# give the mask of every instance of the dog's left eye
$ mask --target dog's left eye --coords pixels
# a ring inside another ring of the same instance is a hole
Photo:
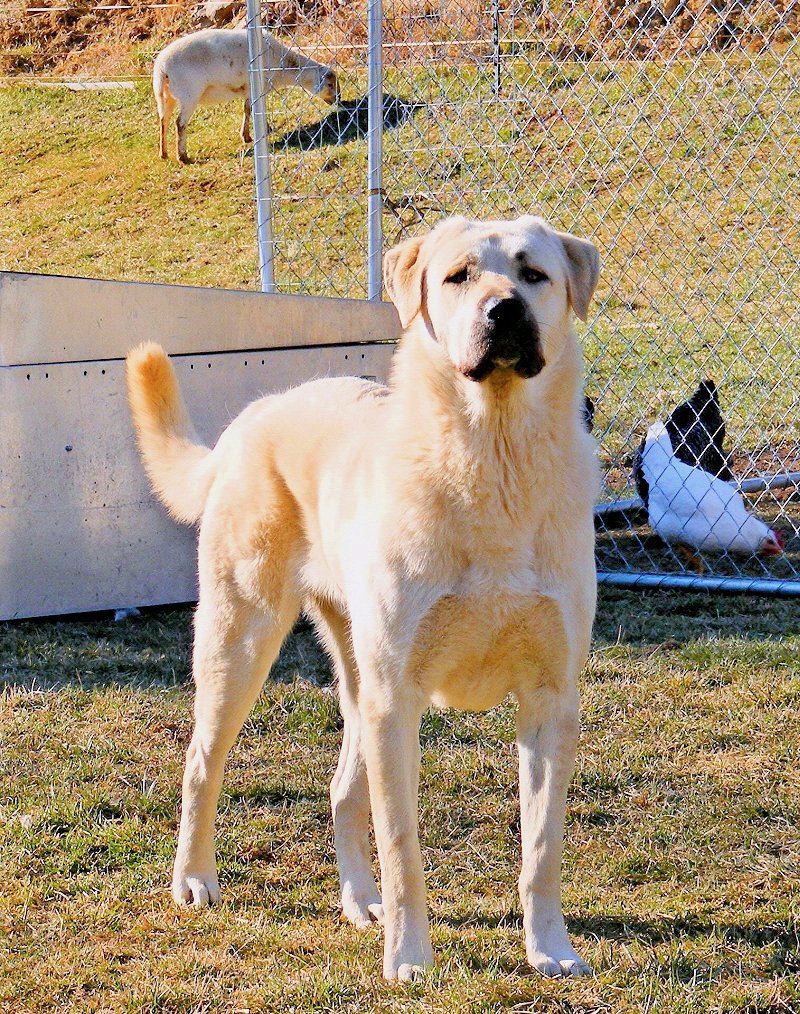
[[[468,269],[465,267],[446,278],[446,282],[455,285],[460,285],[466,282],[469,277]]]
[[[534,268],[528,267],[526,266],[521,269],[520,276],[523,281],[529,284],[537,284],[541,282],[550,280],[546,274]]]

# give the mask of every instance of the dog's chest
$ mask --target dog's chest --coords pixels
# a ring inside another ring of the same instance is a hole
[[[541,676],[540,661],[548,638],[556,638],[563,642],[566,636],[561,607],[555,599],[544,593],[537,575],[529,567],[509,571],[501,577],[475,568],[470,570],[452,593],[441,596],[423,617],[418,627],[412,650],[411,670],[434,704],[473,710],[483,710],[494,706],[522,684],[529,685]]]

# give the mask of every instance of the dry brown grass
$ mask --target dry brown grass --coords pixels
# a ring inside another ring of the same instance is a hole
[[[34,4],[12,0],[10,6],[0,17],[0,73],[11,74],[45,73],[59,76],[98,77],[127,76],[141,73],[142,67],[136,58],[136,47],[146,40],[155,43],[167,40],[190,27],[192,4],[187,2],[177,9],[157,8],[148,0],[126,0],[131,9],[113,10],[98,10],[94,0],[70,0],[64,3],[47,0],[37,7],[69,7],[69,10],[54,10],[50,13],[27,13]]]
[[[421,831],[438,967],[415,986],[400,989],[380,981],[381,930],[361,933],[341,921],[327,791],[341,733],[327,665],[307,624],[294,630],[232,754],[222,796],[219,844],[224,904],[205,912],[176,910],[167,894],[183,753],[190,734],[189,610],[152,611],[121,625],[101,616],[0,626],[0,1010],[35,1014],[96,1011],[135,1014],[396,1012],[406,1014],[642,1014],[795,1014],[800,1008],[799,827],[798,609],[790,602],[661,593],[646,595],[601,589],[594,650],[581,682],[583,732],[568,811],[565,900],[570,932],[597,972],[593,979],[558,983],[525,970],[516,886],[520,847],[512,709],[504,706],[482,716],[430,711],[422,725]]]
[[[753,3],[739,3],[728,0],[647,0],[631,3],[626,0],[594,0],[591,30],[594,37],[606,41],[601,45],[606,55],[643,57],[670,54],[679,50],[686,54],[697,54],[710,50],[720,51],[733,47],[759,52],[787,44],[797,35],[800,19],[797,3],[787,0],[757,0]]]
[[[543,48],[570,58],[641,58],[742,48],[758,52],[777,49],[791,42],[800,30],[800,9],[794,0],[760,0],[754,3],[733,3],[728,0],[600,0],[578,5],[567,1],[525,6],[517,0],[500,0],[500,31],[505,45]],[[175,0],[171,7],[155,7],[152,0],[104,0],[104,6],[123,5],[120,10],[99,10],[99,0],[41,0],[35,6],[55,8],[51,13],[33,13],[28,0],[10,0],[0,15],[0,75],[43,74],[71,77],[123,77],[145,73],[153,54],[175,36],[198,27],[194,14],[200,5],[192,0]],[[397,0],[384,4],[385,40],[392,48],[392,59],[403,59],[420,46],[434,59],[479,58],[491,45],[491,12],[483,0]],[[356,62],[367,38],[365,7],[350,0],[272,0],[264,6],[264,22],[274,31],[345,65]]]

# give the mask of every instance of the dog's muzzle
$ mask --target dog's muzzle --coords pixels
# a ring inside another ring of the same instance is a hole
[[[482,381],[497,369],[507,369],[526,379],[537,375],[545,365],[541,352],[539,331],[535,320],[529,316],[526,305],[521,299],[513,297],[502,299],[490,299],[484,306],[484,319],[477,330],[476,339],[476,364],[463,372],[470,380]]]

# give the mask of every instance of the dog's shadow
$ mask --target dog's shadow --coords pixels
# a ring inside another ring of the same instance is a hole
[[[646,918],[613,916],[590,916],[582,918],[566,916],[566,923],[570,936],[584,936],[612,944],[640,943],[651,952],[658,945],[675,945],[704,938],[715,941],[722,940],[732,948],[739,943],[758,948],[771,947],[770,964],[776,977],[795,975],[800,969],[797,927],[789,922],[777,922],[764,925],[750,925],[734,922],[730,923],[687,916]],[[654,967],[657,976],[689,982],[712,981],[738,974],[734,963],[711,966],[701,961],[693,961],[684,953],[665,955]],[[446,917],[441,921],[453,928],[477,927],[483,929],[511,928],[522,933],[522,916],[517,910],[493,915],[472,914]],[[500,964],[507,973],[516,975],[537,974],[525,965],[508,958],[499,958]],[[477,955],[466,955],[467,964],[476,971],[498,963],[498,958],[485,960]]]
[[[355,99],[342,102],[323,119],[313,124],[303,126],[273,138],[271,146],[275,149],[298,149],[305,150],[339,145],[366,137],[368,130],[368,100],[365,95]],[[413,118],[416,113],[425,108],[425,104],[410,102],[394,95],[383,95],[383,130],[393,129]]]

